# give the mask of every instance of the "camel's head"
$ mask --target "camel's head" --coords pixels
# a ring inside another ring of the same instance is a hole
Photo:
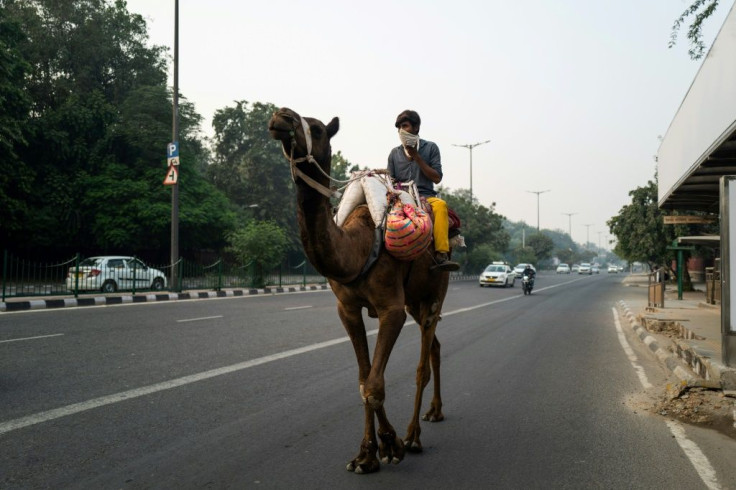
[[[288,158],[301,162],[307,161],[311,155],[322,166],[325,171],[329,172],[331,153],[330,140],[337,132],[339,128],[339,121],[337,117],[333,118],[327,126],[315,118],[302,117],[294,111],[288,108],[281,108],[273,114],[269,122],[268,128],[271,135],[274,139],[281,141],[284,152]]]

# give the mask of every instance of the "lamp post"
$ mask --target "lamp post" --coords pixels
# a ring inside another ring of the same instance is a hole
[[[463,145],[453,144],[453,146],[468,148],[470,152],[470,202],[472,207],[473,200],[473,196],[472,165],[472,152],[474,148],[483,144],[490,142],[490,140],[484,141],[472,144],[465,144]]]
[[[583,226],[587,227],[586,228],[586,250],[590,249],[589,248],[589,232],[590,226],[594,225],[592,224],[584,224]]]
[[[172,187],[171,228],[171,248],[170,252],[171,264],[171,277],[170,286],[172,291],[179,291],[178,271],[177,271],[179,259],[179,194],[178,181]],[[178,88],[179,38],[179,1],[175,0],[174,50],[173,93],[172,137],[172,142],[178,142],[179,128],[178,99]]]
[[[567,215],[569,219],[569,235],[572,241],[571,226],[571,216],[579,213],[562,213],[563,215]]]
[[[548,192],[551,190],[547,189],[549,190],[537,191],[527,191],[527,192],[536,194],[537,196],[537,231],[539,234],[540,230],[539,211],[539,195],[542,193]]]

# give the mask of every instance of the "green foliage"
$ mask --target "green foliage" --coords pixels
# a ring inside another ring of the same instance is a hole
[[[284,230],[272,221],[262,221],[252,220],[243,227],[236,230],[228,236],[228,246],[227,251],[233,254],[240,263],[247,264],[252,262],[265,267],[273,266],[279,263],[286,254],[289,240]]]
[[[21,230],[29,212],[27,202],[32,190],[32,183],[35,176],[33,171],[18,155],[16,149],[28,145],[24,129],[32,101],[25,92],[25,78],[31,69],[30,65],[23,57],[18,47],[25,37],[18,22],[8,16],[6,11],[0,7],[0,207],[3,213],[0,223],[0,235],[9,237]]]
[[[656,176],[654,181],[649,181],[645,187],[639,187],[629,192],[632,199],[631,203],[623,207],[617,216],[612,217],[607,223],[612,234],[616,236],[617,242],[614,252],[623,259],[629,262],[643,262],[649,264],[651,268],[656,264],[668,264],[675,258],[675,252],[667,249],[678,236],[698,235],[704,233],[713,233],[717,225],[711,225],[704,227],[700,225],[664,225],[663,212],[657,207],[658,189]]]
[[[687,18],[693,15],[693,20],[688,29],[687,37],[691,46],[688,51],[689,56],[694,60],[701,59],[705,53],[705,46],[702,40],[702,30],[703,22],[715,12],[720,0],[694,0],[692,4],[676,19],[673,25],[669,42],[667,47],[671,48],[676,45],[678,33]]]
[[[171,95],[166,86],[166,61],[162,47],[148,47],[147,25],[141,16],[128,13],[125,2],[102,0],[0,0],[0,42],[4,47],[0,62],[14,61],[0,70],[0,100],[15,101],[0,113],[18,122],[15,126],[2,120],[8,134],[13,135],[8,152],[13,159],[1,157],[0,203],[5,208],[0,232],[3,241],[19,248],[71,249],[96,253],[168,249],[170,240],[171,192],[161,184],[166,170],[165,146],[171,139]],[[200,117],[183,97],[179,104],[180,176],[180,244],[184,250],[223,247],[225,234],[233,228],[234,216],[226,198],[204,179],[209,155],[199,133]],[[24,93],[27,101],[5,95],[5,73],[13,75],[10,82]]]
[[[468,252],[465,258],[465,262],[464,269],[469,273],[480,273],[486,266],[495,261],[502,261],[503,257],[501,253],[493,249],[491,245],[487,244],[480,244]],[[453,258],[458,259],[454,255],[453,253]]]
[[[252,205],[257,205],[257,214],[260,219],[274,221],[285,231],[290,243],[290,248],[295,250],[300,247],[296,217],[296,204],[295,193],[288,162],[284,156],[280,144],[271,138],[267,130],[267,125],[271,115],[278,109],[272,104],[256,103],[250,104],[245,101],[236,101],[235,106],[217,110],[213,119],[214,137],[214,160],[209,170],[210,176],[216,187],[222,191],[241,212],[243,218],[247,217]]]
[[[532,262],[541,266],[541,264],[551,259],[554,247],[554,243],[551,238],[542,233],[538,233],[529,237],[527,241],[527,246],[533,250],[535,260]]]
[[[501,253],[507,249],[509,242],[509,235],[503,227],[504,217],[494,212],[495,203],[489,208],[479,204],[474,198],[471,203],[469,191],[464,189],[450,192],[440,185],[438,191],[449,207],[457,213],[463,223],[461,228],[467,247],[466,260],[470,260],[476,247],[485,246],[490,250]],[[466,264],[470,272],[470,264]]]
[[[528,246],[523,247],[519,247],[513,250],[512,255],[515,260],[513,262],[517,264],[520,263],[529,263],[536,264],[536,256],[533,248]]]

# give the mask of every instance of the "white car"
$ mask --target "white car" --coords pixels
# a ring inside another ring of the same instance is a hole
[[[578,270],[578,274],[585,274],[592,275],[592,267],[590,263],[581,263]]]
[[[523,272],[526,268],[528,265],[536,274],[536,270],[535,267],[531,264],[523,263],[521,263],[514,267],[514,271],[516,275],[517,278],[521,278],[523,274]]]
[[[618,273],[619,271],[617,266],[613,265],[609,265],[607,269],[607,272],[610,273]]]
[[[556,269],[556,273],[559,274],[570,274],[571,272],[570,267],[568,264],[562,263],[561,262]]]
[[[162,271],[149,267],[137,258],[126,256],[101,256],[84,259],[80,263],[69,268],[66,280],[66,287],[69,292],[97,290],[107,293],[113,293],[119,290],[135,290],[149,289],[159,291],[165,289],[167,285],[166,276]]]
[[[514,287],[516,276],[513,270],[507,264],[499,263],[492,263],[480,274],[479,281],[479,287],[491,286]]]

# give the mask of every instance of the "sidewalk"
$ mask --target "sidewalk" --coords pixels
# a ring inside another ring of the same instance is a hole
[[[623,280],[624,286],[641,289],[641,294],[629,295],[627,299],[619,302],[619,307],[638,336],[679,379],[684,386],[704,386],[723,390],[724,394],[736,397],[736,369],[726,367],[722,362],[721,337],[721,305],[711,305],[705,302],[704,285],[695,284],[696,291],[683,293],[683,300],[678,300],[676,286],[669,286],[665,291],[664,308],[648,307],[648,279],[646,275],[631,274]]]
[[[195,290],[178,293],[158,292],[148,292],[133,294],[129,292],[114,293],[106,295],[80,295],[76,299],[72,295],[64,296],[50,296],[27,298],[9,298],[4,302],[0,302],[0,313],[7,312],[73,307],[114,305],[163,301],[174,301],[243,296],[262,294],[276,294],[323,290],[330,289],[326,283],[316,285],[273,287],[267,287],[259,289],[231,289],[215,291],[209,290]]]

